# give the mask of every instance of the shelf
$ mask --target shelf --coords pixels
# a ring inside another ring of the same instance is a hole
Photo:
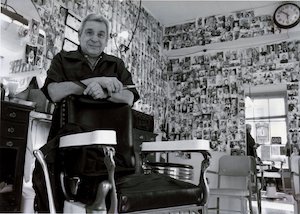
[[[170,50],[168,51],[164,50],[164,53],[169,57],[178,57],[196,54],[200,52],[218,51],[243,48],[252,47],[263,45],[271,43],[280,42],[286,40],[299,39],[300,33],[300,31],[292,31],[294,32],[289,32],[278,34],[273,34],[261,36],[260,37],[242,38],[237,40],[225,42],[220,42],[212,43],[207,45],[190,47],[189,48],[185,48]]]

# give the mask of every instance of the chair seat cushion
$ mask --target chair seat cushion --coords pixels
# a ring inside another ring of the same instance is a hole
[[[116,185],[119,203],[118,206],[119,212],[128,212],[151,209],[155,209],[175,206],[179,206],[193,204],[199,204],[202,198],[202,194],[201,188],[193,184],[174,179],[168,176],[160,174],[149,174],[145,175],[143,174],[139,175],[135,174],[133,175],[127,176],[117,181]]]

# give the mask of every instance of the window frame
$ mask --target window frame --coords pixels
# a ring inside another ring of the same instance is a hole
[[[246,113],[245,116],[245,122],[246,124],[250,122],[255,124],[258,121],[262,121],[260,120],[271,122],[275,119],[284,119],[285,121],[286,135],[286,139],[282,139],[282,140],[281,144],[285,146],[288,141],[288,115],[287,95],[286,91],[278,91],[274,92],[258,92],[253,94],[245,95],[246,96],[250,96],[252,100],[259,99],[267,99],[268,101],[268,112],[269,116],[264,116],[252,117],[246,117]],[[270,104],[269,99],[273,99],[274,98],[283,98],[284,100],[284,110],[285,114],[282,115],[270,116]],[[269,136],[271,137],[271,129],[269,129]],[[266,145],[271,144],[271,140],[270,138],[270,142],[263,145]],[[255,134],[255,138],[256,140],[256,136]]]

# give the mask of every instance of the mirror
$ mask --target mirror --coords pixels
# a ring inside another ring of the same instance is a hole
[[[25,0],[21,2],[17,0],[1,0],[1,15],[0,19],[1,29],[1,44],[0,48],[1,66],[1,74],[0,72],[1,83],[7,85],[8,91],[13,94],[18,93],[26,89],[31,79],[42,72],[43,64],[43,58],[45,54],[46,47],[46,36],[42,24],[41,19],[36,8],[31,0]]]

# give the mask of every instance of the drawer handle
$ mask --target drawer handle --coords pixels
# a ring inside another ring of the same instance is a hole
[[[17,114],[15,112],[11,112],[9,115],[10,118],[16,118]]]
[[[10,133],[14,133],[15,129],[13,127],[9,127],[11,128],[8,128],[8,132]]]
[[[9,147],[12,147],[13,146],[13,142],[12,141],[8,141],[7,143],[6,141],[6,145]]]
[[[141,135],[140,134],[139,139],[144,139],[144,137],[145,136]]]

